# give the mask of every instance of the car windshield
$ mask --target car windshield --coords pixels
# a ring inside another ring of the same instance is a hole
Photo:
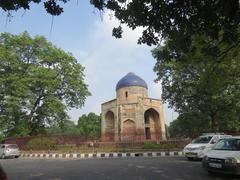
[[[193,144],[200,143],[209,143],[213,136],[201,136],[197,138],[192,141]]]
[[[221,140],[215,145],[213,149],[216,150],[223,150],[236,151],[240,151],[240,139],[223,139]]]
[[[17,149],[18,147],[19,146],[12,144],[14,145],[7,145],[7,147],[13,149]]]

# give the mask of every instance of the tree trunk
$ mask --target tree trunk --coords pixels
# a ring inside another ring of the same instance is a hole
[[[43,96],[39,96],[35,102],[33,107],[29,115],[29,123],[33,122],[32,121],[34,112],[36,112],[37,108],[40,103],[40,101],[42,97]]]
[[[216,113],[212,114],[211,114],[210,118],[211,116],[211,131],[215,133],[218,132],[219,128],[218,129],[218,124],[216,116]]]

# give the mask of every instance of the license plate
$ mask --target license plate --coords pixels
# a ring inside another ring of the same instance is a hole
[[[192,158],[190,157],[195,157],[195,155],[191,155],[189,154],[185,156]]]
[[[196,156],[196,153],[192,152],[187,152],[186,155],[189,156]]]
[[[209,163],[209,166],[215,168],[222,168],[222,165],[218,163]]]

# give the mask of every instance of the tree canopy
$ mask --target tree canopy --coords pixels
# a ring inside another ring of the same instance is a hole
[[[232,38],[239,38],[235,30],[239,27],[240,17],[239,0],[231,0],[227,1],[223,0],[203,0],[199,1],[189,0],[191,1],[171,0],[134,0],[130,1],[124,0],[92,0],[91,3],[100,10],[109,9],[113,12],[116,18],[120,20],[121,24],[125,24],[129,27],[133,29],[137,27],[143,27],[144,29],[142,35],[139,39],[138,43],[145,43],[149,45],[158,44],[161,38],[167,38],[178,39],[179,36],[184,36],[186,40],[193,34],[204,34],[213,38],[214,39],[218,39],[221,31],[224,32],[223,40],[232,41]],[[121,25],[113,29],[113,35],[118,38],[121,37],[122,31]]]
[[[218,131],[238,131],[240,128],[240,63],[240,44],[230,48],[226,42],[218,40],[214,40],[203,35],[192,36],[192,44],[187,49],[183,49],[175,44],[175,40],[169,39],[162,46],[160,45],[152,52],[157,61],[154,70],[157,74],[157,81],[161,81],[163,91],[162,96],[163,100],[165,101],[180,114],[179,120],[175,123],[188,122],[194,124],[190,127],[199,127],[200,124],[207,125],[205,130]]]
[[[27,129],[28,127],[29,134],[36,134],[42,131],[47,126],[58,121],[59,123],[69,118],[68,117],[66,111],[69,108],[81,108],[84,104],[86,97],[90,95],[87,86],[84,81],[84,69],[71,54],[67,53],[51,44],[42,36],[31,37],[25,32],[19,35],[13,35],[8,33],[4,33],[0,35],[0,91],[0,117],[1,131],[8,135],[18,131],[18,129]]]
[[[62,121],[59,125],[59,123],[52,124],[51,126],[46,128],[46,134],[53,135],[51,134],[56,134],[73,135],[80,135],[79,130],[76,125],[75,125],[73,121],[69,120],[64,120],[66,121]]]
[[[236,32],[236,30],[239,26],[240,20],[240,5],[239,0],[203,0],[199,1],[191,0],[187,1],[177,0],[134,0],[130,1],[126,0],[90,0],[90,2],[95,7],[101,11],[110,10],[121,23],[119,26],[113,29],[113,35],[117,38],[121,38],[123,31],[121,24],[124,24],[133,29],[137,27],[143,27],[144,30],[141,37],[139,38],[138,43],[145,43],[149,45],[155,45],[159,43],[162,38],[171,38],[176,40],[182,35],[185,39],[189,44],[188,38],[193,34],[203,34],[212,38],[215,39],[222,37],[222,40],[227,41],[231,43],[239,41],[239,36]],[[71,1],[69,0],[13,0],[0,1],[0,7],[5,11],[18,10],[22,8],[26,10],[30,8],[30,3],[39,3],[44,2],[44,7],[49,14],[54,15],[60,15],[64,10],[63,4]],[[225,36],[220,36],[221,31]]]
[[[196,112],[192,112],[190,113],[183,113],[179,115],[177,119],[171,122],[168,128],[170,138],[183,138],[181,137],[188,138],[186,137],[194,138],[198,136],[203,133],[205,133],[212,132],[212,131],[209,125],[210,123],[209,118],[204,114],[203,114]]]
[[[100,137],[101,131],[101,117],[97,115],[94,113],[90,113],[87,115],[85,114],[80,117],[79,118],[77,127],[78,126],[81,136],[82,134],[85,138],[86,139],[90,138],[97,139]]]
[[[80,117],[79,117],[77,125],[75,125],[73,121],[67,120],[63,121],[59,124],[60,123],[56,123],[51,126],[47,128],[46,127],[47,134],[70,134],[79,135],[86,139],[84,140],[93,139],[98,139],[100,138],[101,128],[101,120],[100,116],[92,112],[88,114],[84,114]]]
[[[30,5],[31,3],[35,3],[39,4],[39,3],[43,2],[43,1],[43,0],[4,0],[0,1],[0,7],[5,11],[16,11],[20,9],[28,10],[30,9]],[[43,3],[44,7],[49,14],[54,15],[59,15],[64,11],[62,6],[59,4],[64,3],[71,0],[44,0],[44,1],[44,3]]]

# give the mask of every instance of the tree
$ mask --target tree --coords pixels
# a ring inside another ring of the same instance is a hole
[[[86,97],[90,95],[88,91],[87,86],[84,82],[84,69],[71,54],[67,53],[48,42],[44,37],[38,36],[32,38],[25,32],[19,35],[14,35],[7,33],[1,34],[0,39],[0,87],[0,122],[4,131],[7,136],[18,130],[16,130],[17,126],[25,121],[28,125],[30,130],[30,134],[36,134],[44,132],[45,127],[57,122],[60,123],[68,118],[66,111],[69,108],[81,108],[85,101]]]
[[[194,138],[205,132],[206,133],[211,132],[211,130],[209,124],[209,119],[207,119],[207,117],[199,113],[194,112],[190,113],[180,114],[177,119],[171,122],[169,128],[168,127],[170,137],[173,138],[188,138],[186,137]]]
[[[169,139],[170,137],[169,131],[169,127],[166,123],[165,125],[165,130],[166,138]]]
[[[102,12],[107,9],[114,13],[115,17],[120,20],[121,24],[125,24],[132,29],[139,27],[143,27],[144,29],[142,35],[139,39],[138,43],[145,43],[149,45],[158,44],[162,38],[168,38],[175,39],[177,44],[179,42],[178,38],[180,37],[184,38],[186,42],[190,43],[189,38],[192,34],[203,34],[211,37],[214,39],[221,37],[232,45],[233,41],[239,43],[239,37],[236,31],[239,26],[240,20],[240,15],[239,0],[205,0],[197,1],[191,0],[187,1],[177,0],[134,0],[130,1],[126,0],[90,0],[91,4]],[[30,3],[40,3],[44,0],[6,0],[0,2],[0,8],[8,12],[21,9],[30,9]],[[59,6],[71,0],[46,0],[44,3],[44,7],[49,14],[57,16],[63,12],[63,7]],[[121,25],[113,29],[113,35],[117,38],[121,38],[123,31]],[[220,32],[224,32],[224,36],[220,36]]]
[[[20,9],[29,10],[30,8],[30,3],[36,3],[38,4],[44,1],[42,0],[7,0],[3,0],[5,1],[0,1],[0,7],[5,11],[16,11]],[[58,4],[60,4],[59,2],[65,3],[70,0],[47,0],[43,3],[45,10],[46,8],[47,13],[51,14],[52,15],[59,15],[63,12],[63,8]]]
[[[186,42],[190,43],[189,38],[192,34],[203,34],[212,37],[213,39],[217,39],[223,37],[223,39],[232,43],[233,39],[235,42],[239,41],[239,36],[236,32],[240,22],[240,17],[239,0],[205,0],[197,1],[191,0],[187,1],[177,0],[134,0],[130,1],[124,0],[91,0],[91,3],[97,8],[102,11],[106,9],[112,10],[116,18],[120,20],[121,24],[125,24],[132,29],[139,27],[143,27],[144,29],[142,35],[139,39],[138,43],[145,43],[149,45],[156,44],[163,38],[168,38],[175,39],[177,44],[179,37],[185,38]],[[121,37],[123,31],[121,25],[113,29],[113,35],[117,38]],[[219,36],[220,32],[224,32],[224,36]]]
[[[100,116],[99,116],[94,113],[88,113],[90,114],[86,115],[85,114],[80,117],[79,118],[78,122],[78,126],[81,136],[82,134],[85,138],[86,139],[91,138],[96,139],[100,137],[101,129],[101,120]]]
[[[191,127],[208,124],[205,130],[209,129],[214,132],[219,131],[236,131],[240,129],[240,120],[239,116],[240,110],[240,44],[230,48],[225,41],[213,40],[204,36],[193,35],[192,38],[192,45],[187,48],[189,49],[183,49],[175,44],[175,40],[168,39],[163,46],[160,46],[153,51],[153,55],[157,61],[154,70],[157,74],[157,81],[161,81],[163,90],[162,97],[164,101],[169,103],[170,107],[174,108],[180,114],[180,118],[176,123],[183,122],[185,117],[189,123],[194,119],[201,122],[194,125],[194,121]]]
[[[46,127],[47,134],[51,134],[50,135],[54,134],[58,134],[73,135],[78,135],[80,134],[77,125],[75,125],[73,121],[67,120],[66,120],[61,123],[62,124],[57,123],[47,128]]]

